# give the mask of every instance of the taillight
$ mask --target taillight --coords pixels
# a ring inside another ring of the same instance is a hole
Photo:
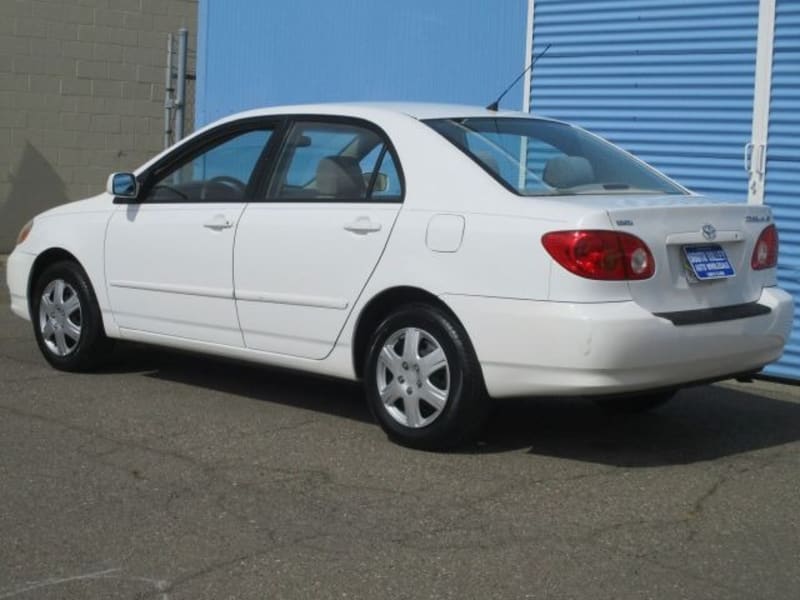
[[[755,270],[760,270],[777,266],[779,242],[778,233],[775,225],[770,225],[763,230],[756,243],[753,252],[751,260],[751,267]]]
[[[646,244],[639,238],[630,234],[603,230],[573,230],[551,232],[542,236],[542,243],[549,254],[562,266],[571,272],[585,278],[601,280],[640,280],[650,278],[655,273],[655,264],[652,254]]]

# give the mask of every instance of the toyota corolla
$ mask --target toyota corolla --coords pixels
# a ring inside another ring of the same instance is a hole
[[[363,381],[371,411],[392,439],[414,447],[446,447],[474,438],[484,421],[492,398],[531,396],[589,396],[621,409],[648,409],[667,400],[681,387],[755,372],[781,355],[793,316],[792,298],[776,286],[778,236],[769,207],[719,201],[697,195],[617,147],[574,125],[524,114],[458,106],[338,104],[273,108],[237,114],[200,130],[131,173],[112,173],[105,193],[41,213],[24,227],[6,268],[13,312],[32,321],[35,338],[47,362],[67,372],[91,369],[106,358],[113,339],[132,340]]]

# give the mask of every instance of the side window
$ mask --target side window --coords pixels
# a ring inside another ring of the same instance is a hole
[[[402,196],[402,188],[398,170],[397,170],[392,153],[387,149],[378,168],[372,192],[371,198],[383,200],[400,200]]]
[[[387,161],[386,144],[378,133],[369,128],[356,125],[336,123],[300,122],[293,125],[278,159],[278,166],[268,193],[268,199],[284,201],[366,201],[372,197],[400,199],[402,192],[396,168],[391,158]],[[386,186],[388,177],[381,177],[378,169],[383,169],[382,164],[390,167],[395,186],[390,193]]]
[[[272,134],[272,129],[263,128],[235,134],[191,157],[158,179],[151,188],[144,202],[231,202],[244,201],[246,190],[254,169]]]

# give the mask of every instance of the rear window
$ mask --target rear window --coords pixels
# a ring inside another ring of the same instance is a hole
[[[579,128],[562,123],[536,119],[497,117],[480,117],[476,118],[427,120],[426,123],[479,163],[487,172],[513,192],[526,196],[636,193],[685,194],[684,190],[653,169],[633,158],[615,146]]]

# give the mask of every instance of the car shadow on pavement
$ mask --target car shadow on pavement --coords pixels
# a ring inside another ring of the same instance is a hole
[[[366,404],[360,384],[337,379],[327,378],[289,370],[136,344],[121,344],[115,351],[115,358],[108,366],[97,372],[107,374],[140,372],[147,377],[196,387],[272,403],[277,403],[363,422],[373,422],[372,417]]]
[[[637,415],[613,415],[582,398],[536,398],[498,401],[479,444],[458,451],[464,454],[484,454],[526,450],[532,454],[632,468],[687,464],[778,446],[800,440],[800,403],[774,399],[762,394],[757,387],[736,389],[720,385],[708,385],[683,390],[668,404],[651,412]],[[139,345],[125,345],[118,353],[117,361],[101,372],[109,374],[140,372],[147,377],[332,415],[361,422],[374,422],[359,384],[296,372]]]
[[[695,463],[762,449],[767,449],[800,440],[800,403],[775,399],[762,395],[754,388],[752,393],[719,385],[707,385],[683,390],[667,404],[651,412],[633,415],[609,414],[588,400],[555,398],[506,401],[500,402],[487,429],[482,452],[498,452],[526,448],[533,454],[632,468]]]

